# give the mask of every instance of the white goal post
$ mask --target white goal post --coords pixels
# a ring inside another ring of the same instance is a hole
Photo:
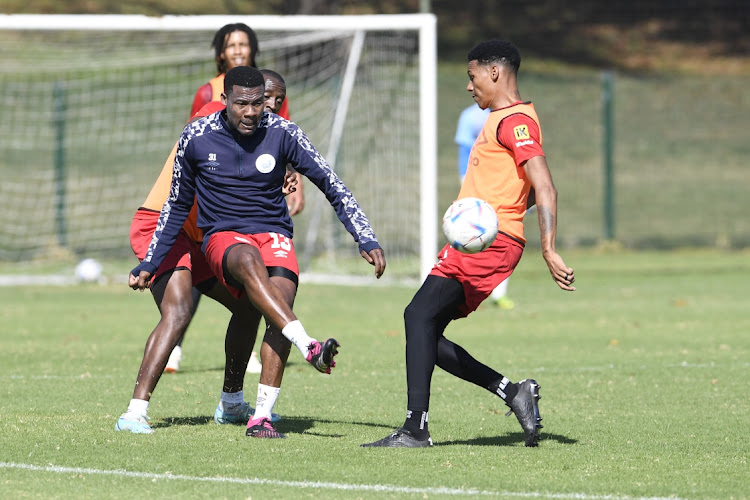
[[[0,99],[5,117],[0,123],[0,260],[24,261],[68,251],[77,256],[116,257],[131,255],[128,242],[130,219],[147,194],[188,117],[195,90],[217,73],[210,43],[216,30],[228,23],[244,22],[259,34],[258,66],[277,70],[286,79],[292,120],[298,123],[354,193],[370,219],[385,251],[391,279],[422,280],[434,263],[438,244],[437,163],[436,18],[431,14],[402,15],[330,16],[166,16],[158,18],[134,15],[0,15]],[[357,248],[316,188],[305,182],[306,208],[295,220],[295,245],[305,273],[351,278],[371,276],[372,271],[358,255]]]

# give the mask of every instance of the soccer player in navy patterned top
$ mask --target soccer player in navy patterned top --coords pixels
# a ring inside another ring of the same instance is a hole
[[[247,66],[238,66],[226,73],[222,98],[227,110],[213,114],[187,125],[179,141],[170,195],[162,209],[159,222],[145,258],[131,273],[129,284],[132,288],[143,290],[174,242],[196,196],[198,207],[198,227],[204,231],[203,250],[214,273],[236,297],[246,293],[252,303],[281,333],[276,351],[284,364],[293,343],[309,363],[321,372],[330,373],[339,344],[332,337],[322,343],[309,336],[292,310],[297,286],[299,270],[292,241],[292,222],[282,190],[287,163],[291,165],[324,192],[339,218],[358,244],[362,257],[375,268],[375,276],[380,279],[386,267],[385,257],[367,218],[351,192],[336,175],[297,125],[272,114],[264,113],[264,78],[257,69]],[[273,428],[270,418],[280,387],[283,371],[262,395],[260,389],[254,417],[248,423],[246,435],[257,437],[285,437]]]

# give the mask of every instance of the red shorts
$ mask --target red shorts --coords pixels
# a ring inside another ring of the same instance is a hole
[[[503,234],[499,234],[491,246],[483,251],[475,254],[464,254],[447,245],[438,254],[438,262],[431,271],[431,275],[457,280],[462,284],[465,296],[465,303],[459,307],[459,313],[456,318],[464,317],[476,310],[479,306],[503,280],[510,276],[520,260],[524,248],[522,244]]]
[[[153,281],[170,270],[185,269],[191,271],[193,285],[195,286],[215,277],[210,268],[201,250],[200,245],[188,237],[185,232],[181,230],[173,246],[153,276]],[[130,229],[130,239],[131,247],[138,259],[142,260],[145,256],[157,225],[160,213],[142,208],[136,211]]]
[[[267,268],[279,268],[287,270],[294,275],[282,274],[296,281],[299,274],[299,269],[293,244],[292,239],[277,233],[244,234],[231,231],[213,233],[209,238],[205,252],[208,263],[214,273],[227,288],[233,296],[239,297],[245,293],[243,286],[227,272],[224,266],[224,259],[230,249],[235,245],[246,244],[252,245],[259,250],[264,263]]]

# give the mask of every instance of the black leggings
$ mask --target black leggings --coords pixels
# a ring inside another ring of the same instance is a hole
[[[450,341],[443,336],[446,326],[458,315],[458,307],[465,302],[463,288],[459,281],[429,275],[405,310],[406,352],[408,399],[407,409],[415,411],[428,411],[430,394],[431,378],[436,365],[455,376],[489,390],[492,383],[502,378],[502,375],[476,360],[460,346]]]

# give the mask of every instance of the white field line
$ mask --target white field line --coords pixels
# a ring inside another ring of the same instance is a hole
[[[297,481],[287,481],[257,478],[208,477],[138,472],[123,470],[107,470],[88,468],[66,467],[52,465],[44,466],[29,464],[6,462],[0,462],[0,468],[63,474],[72,474],[105,475],[138,479],[184,481],[249,485],[267,485],[277,487],[284,487],[306,489],[319,489],[349,491],[367,491],[389,493],[420,494],[426,495],[435,494],[465,497],[487,496],[499,497],[539,498],[593,500],[681,500],[677,497],[635,497],[612,495],[594,495],[582,493],[556,493],[493,491],[442,487],[434,488],[420,488],[389,485],[348,484],[344,483]]]

